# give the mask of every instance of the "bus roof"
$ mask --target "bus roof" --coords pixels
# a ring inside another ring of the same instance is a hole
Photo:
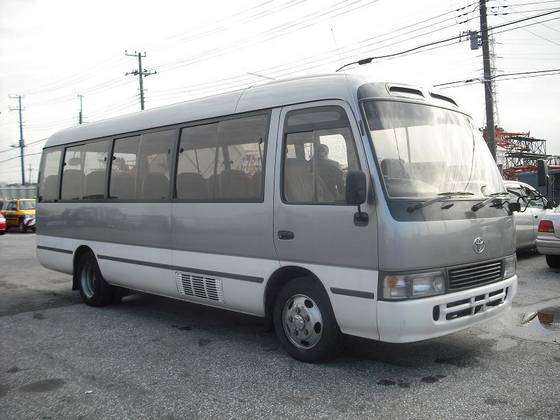
[[[299,103],[330,99],[340,99],[351,103],[360,97],[376,97],[391,96],[392,86],[397,86],[408,97],[406,90],[420,92],[429,99],[436,98],[431,92],[426,95],[418,88],[401,84],[391,85],[384,83],[370,83],[361,76],[338,74],[311,76],[275,81],[227,93],[215,95],[120,116],[61,130],[53,134],[46,143],[45,148],[92,139],[118,135],[146,129],[161,127],[188,122]],[[451,99],[444,97],[449,102],[456,106]]]

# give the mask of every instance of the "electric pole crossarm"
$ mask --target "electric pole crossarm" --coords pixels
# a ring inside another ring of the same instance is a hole
[[[139,82],[140,100],[141,110],[145,110],[145,102],[144,93],[143,78],[153,74],[157,74],[157,72],[153,70],[147,70],[143,69],[142,64],[142,58],[146,58],[146,53],[136,52],[136,51],[132,54],[128,53],[125,49],[125,56],[137,57],[138,61],[138,67],[139,68],[125,74],[125,75],[131,75],[138,76]]]

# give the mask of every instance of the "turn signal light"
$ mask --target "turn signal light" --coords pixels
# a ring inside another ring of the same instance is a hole
[[[552,221],[548,220],[541,220],[538,226],[538,232],[545,233],[554,233],[554,227]]]

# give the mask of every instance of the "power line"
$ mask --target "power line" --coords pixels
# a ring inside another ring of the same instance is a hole
[[[20,158],[20,155],[17,156],[0,161],[0,163],[2,163],[10,161],[15,159]],[[39,152],[35,153],[27,154],[27,156],[33,156],[42,154],[42,152]]]
[[[372,61],[401,55],[428,47],[464,38],[464,35],[459,35],[444,39],[416,46],[403,51],[378,56],[374,56],[348,63],[336,70],[337,72],[348,66],[356,64],[360,65],[372,63]],[[492,30],[508,26],[537,18],[560,12],[560,8],[553,11],[535,15],[514,21],[494,26],[487,30]],[[521,27],[517,27],[512,29],[496,32],[499,33],[506,32],[510,30],[523,28]],[[538,22],[527,25],[526,26],[539,23]]]
[[[549,73],[556,72],[560,72],[560,68],[552,68],[554,69],[537,70],[531,71],[527,71],[508,73],[504,73],[493,76],[493,79],[496,79],[504,77],[512,76],[529,75]],[[482,82],[481,78],[472,78],[470,79],[460,80],[442,83],[432,85],[435,87],[440,87],[457,84],[463,84],[477,82]]]
[[[273,73],[275,77],[284,77],[291,74],[298,73],[304,70],[310,70],[322,64],[327,64],[331,62],[330,57],[336,57],[337,61],[339,52],[347,59],[352,55],[356,55],[360,51],[375,45],[379,48],[385,48],[395,45],[455,26],[451,25],[434,29],[435,25],[455,20],[462,15],[454,16],[413,29],[393,36],[388,36],[402,31],[434,20],[452,13],[460,12],[476,3],[474,2],[462,7],[451,10],[390,31],[367,38],[357,43],[358,47],[354,46],[350,47],[346,46],[340,47],[338,51],[332,50],[325,54],[321,54],[301,60],[296,60],[292,62],[267,68],[256,69],[256,73],[265,74]],[[258,79],[243,74],[226,78],[220,80],[173,88],[161,91],[155,94],[154,97],[176,97],[183,96],[182,91],[191,91],[210,90],[215,91],[218,85],[226,85],[233,83],[240,87],[245,87],[249,83]],[[392,43],[388,42],[408,34],[413,34],[412,36]],[[418,33],[421,29],[431,28],[430,31]],[[289,71],[296,68],[296,71]]]

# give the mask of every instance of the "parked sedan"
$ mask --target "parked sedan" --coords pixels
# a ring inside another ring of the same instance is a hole
[[[7,228],[7,223],[5,218],[1,213],[0,215],[0,235],[2,235],[6,232]]]
[[[549,212],[540,222],[538,228],[538,236],[536,241],[538,253],[545,254],[547,263],[551,268],[560,268],[560,205],[553,212]]]
[[[509,193],[512,201],[519,201],[522,211],[518,212],[514,212],[514,220],[516,228],[516,242],[518,250],[535,248],[539,223],[543,216],[549,212],[552,202],[549,203],[547,199],[541,196],[535,188],[525,183],[514,181],[503,181]]]

